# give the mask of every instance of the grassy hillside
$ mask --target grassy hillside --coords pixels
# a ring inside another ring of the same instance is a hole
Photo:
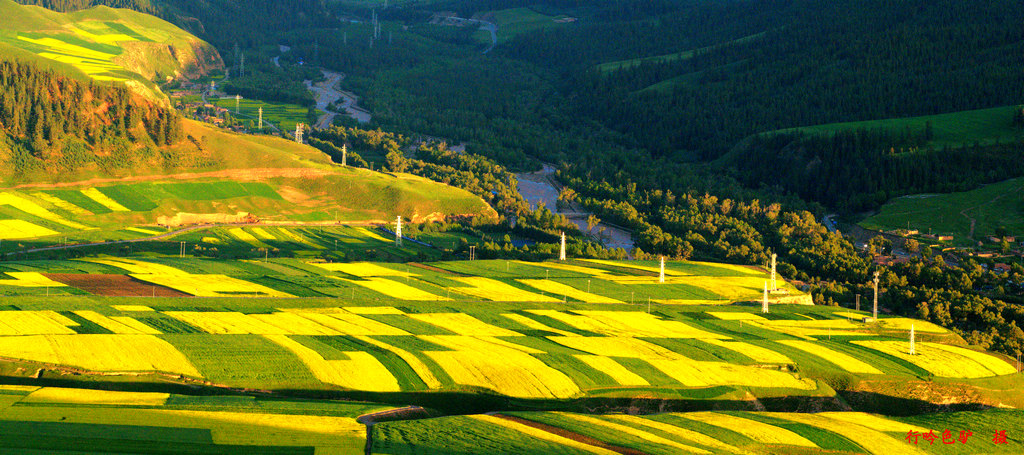
[[[1024,133],[1020,128],[1013,125],[1015,106],[1005,106],[993,108],[956,112],[946,114],[901,118],[826,124],[783,130],[823,134],[854,130],[874,130],[900,133],[905,131],[915,134],[923,134],[930,126],[932,137],[928,144],[936,147],[953,146],[976,143],[989,144],[996,142],[1006,143],[1018,140]]]
[[[877,214],[859,223],[868,229],[889,230],[909,227],[925,233],[931,232],[954,235],[957,242],[969,243],[969,236],[980,239],[994,234],[998,227],[1006,228],[1011,235],[1024,234],[1024,208],[1021,204],[1021,195],[1024,190],[1024,179],[1019,178],[984,186],[975,190],[957,193],[912,195],[894,199],[882,206]]]
[[[608,62],[597,65],[597,69],[602,73],[609,73],[625,69],[629,69],[643,65],[652,65],[668,63],[690,59],[697,55],[718,49],[722,47],[737,44],[742,44],[765,37],[766,32],[762,32],[733,40],[720,44],[668,54]]]
[[[84,75],[99,81],[118,81],[127,83],[137,91],[156,99],[161,97],[152,82],[197,77],[222,68],[223,64],[214,48],[175,26],[155,17],[129,10],[98,7],[71,13],[59,13],[35,6],[22,6],[10,0],[0,0],[0,53],[24,56],[26,52],[43,59],[58,63],[69,72]]]

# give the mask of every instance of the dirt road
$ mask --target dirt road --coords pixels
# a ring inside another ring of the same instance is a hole
[[[344,110],[346,115],[355,119],[360,123],[368,123],[372,118],[370,113],[357,105],[358,99],[354,94],[340,90],[338,86],[345,76],[340,73],[322,70],[326,80],[314,84],[309,80],[305,81],[306,85],[314,95],[316,102],[316,109],[322,113],[314,127],[318,129],[327,129],[339,113],[327,109],[332,104],[341,101],[340,107]]]

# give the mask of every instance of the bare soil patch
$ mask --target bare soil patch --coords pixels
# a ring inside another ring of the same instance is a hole
[[[122,296],[145,297],[149,296],[168,297],[189,297],[192,295],[162,286],[146,283],[127,275],[105,274],[44,274],[48,278],[99,296]]]

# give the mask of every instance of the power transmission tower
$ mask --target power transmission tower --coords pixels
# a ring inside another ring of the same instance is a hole
[[[295,138],[296,142],[301,143],[303,143],[303,130],[304,126],[301,122],[296,125]]]
[[[260,131],[264,130],[263,129],[263,108],[261,105],[258,110],[258,126]]]
[[[241,96],[240,94],[236,94],[235,98],[236,104],[236,114],[239,114],[240,112],[240,102]]]
[[[769,311],[768,294],[768,282],[766,281],[764,285],[763,297],[762,302],[762,313],[768,313]]]
[[[874,290],[873,307],[873,319],[877,322],[878,302],[878,292],[879,276],[879,272],[875,270],[874,274],[873,285]]]
[[[343,144],[342,151],[342,158],[341,163],[342,167],[347,166],[347,144]]]
[[[560,249],[559,260],[561,261],[565,261],[566,259],[566,238],[564,232],[562,232],[561,235]]]
[[[397,246],[401,247],[403,243],[402,242],[402,217],[398,216],[396,220],[396,237],[395,242]]]
[[[665,261],[664,256],[661,256],[660,259],[659,283],[664,283],[665,281]]]
[[[240,68],[238,77],[242,77],[244,76],[244,72],[245,56],[243,52],[240,56]]]
[[[776,279],[776,266],[777,254],[773,253],[771,256],[771,290],[774,291],[778,289]]]
[[[909,355],[914,355],[916,354],[915,349],[915,335],[914,326],[912,323],[909,336]]]

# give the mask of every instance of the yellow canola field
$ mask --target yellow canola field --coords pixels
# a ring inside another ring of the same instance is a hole
[[[150,307],[142,305],[112,305],[113,309],[123,312],[146,312],[155,311]]]
[[[968,358],[984,366],[997,375],[1017,374],[1017,369],[1012,365],[1002,359],[990,354],[961,347],[937,343],[925,342],[924,345],[935,348]]]
[[[705,312],[721,320],[764,320],[766,319],[757,314],[745,312]]]
[[[482,277],[451,277],[451,279],[460,282],[470,287],[464,287],[450,288],[456,291],[487,300],[495,301],[518,302],[546,302],[550,303],[562,301],[561,300],[543,295],[532,293],[493,279]]]
[[[705,454],[711,454],[711,452],[701,448],[687,445],[668,439],[634,427],[606,420],[601,418],[577,414],[573,414],[561,412],[555,412],[555,414],[560,416],[586,424],[606,428],[610,434],[627,434],[638,438],[650,443],[670,447],[676,450],[688,453]]]
[[[127,227],[126,230],[146,235],[153,236],[161,234],[161,232],[153,230],[136,227]]]
[[[66,286],[65,284],[52,280],[40,273],[36,272],[6,272],[6,275],[10,276],[13,280],[6,280],[0,279],[0,285],[5,286],[40,288],[47,287],[62,287]]]
[[[619,453],[614,451],[576,441],[550,432],[517,422],[490,415],[473,415],[467,417],[469,418],[488,423],[521,433],[521,434],[578,450],[596,455],[619,455]]]
[[[560,295],[587,303],[592,303],[621,304],[621,301],[611,298],[583,291],[575,288],[566,284],[551,280],[543,279],[518,279],[517,281],[526,285],[546,292],[556,296]]]
[[[447,297],[439,296],[394,280],[382,277],[367,277],[359,280],[350,280],[338,278],[337,279],[361,286],[396,299],[414,301],[450,301],[451,299]]]
[[[636,338],[628,337],[583,337],[579,336],[559,337],[553,336],[547,338],[554,342],[573,349],[601,356],[649,359],[657,358],[674,360],[687,358],[681,354],[656,344]]]
[[[336,331],[342,335],[386,336],[393,335],[411,335],[410,333],[398,328],[355,314],[341,312],[335,313],[313,312],[302,312],[298,314],[304,318],[329,328]]]
[[[625,386],[644,386],[651,385],[644,378],[630,371],[613,359],[608,357],[597,355],[575,355],[573,356],[585,363],[589,366],[609,376],[619,384]]]
[[[983,363],[979,363],[976,359],[961,352],[948,350],[938,347],[938,343],[930,343],[920,342],[916,343],[916,355],[908,355],[909,343],[905,341],[856,340],[851,343],[885,353],[902,359],[928,371],[936,376],[954,378],[978,378],[994,376],[998,374],[986,366],[987,364],[1006,363],[997,358],[985,355],[985,358],[979,358]]]
[[[724,428],[741,434],[759,443],[766,444],[781,444],[814,448],[818,447],[815,443],[787,429],[750,419],[714,412],[691,412],[672,414],[680,417]]]
[[[424,353],[437,363],[457,384],[488,389],[508,396],[522,398],[569,398],[579,393],[580,389],[570,378],[529,354],[542,352],[496,339],[496,338],[456,336],[419,336],[423,340],[453,349],[453,351],[425,351]]]
[[[0,335],[6,336],[11,335],[56,335],[65,334],[69,335],[78,333],[67,327],[80,325],[78,323],[56,312],[49,310],[41,311],[0,311]],[[0,355],[6,355],[1,350]]]
[[[174,289],[200,297],[293,297],[292,295],[254,283],[219,274],[201,275],[178,275],[172,276],[153,274],[130,274],[134,278]]]
[[[306,245],[311,247],[315,249],[324,249],[326,248],[307,239],[303,236],[294,232],[289,229],[285,228],[278,228],[277,231],[289,240],[297,243]]]
[[[716,362],[695,361],[687,359],[672,360],[661,358],[655,358],[645,360],[659,370],[686,386],[691,387],[705,387],[719,385],[728,385],[752,387],[781,388],[804,390],[814,390],[818,387],[813,380],[808,379],[802,380],[798,379],[792,374],[781,371]]]
[[[598,264],[632,269],[658,273],[660,272],[660,267],[654,266],[646,266],[627,261],[619,261],[595,259],[585,259],[585,261]],[[666,277],[675,276],[673,277],[689,276],[692,274],[671,270],[668,264],[666,264],[665,273]]]
[[[858,425],[878,431],[885,432],[907,433],[909,431],[928,432],[929,429],[889,419],[879,415],[860,412],[822,412],[815,415]]]
[[[803,351],[818,357],[847,371],[854,373],[877,374],[884,374],[883,372],[872,366],[856,358],[841,352],[830,349],[821,344],[823,342],[812,342],[801,340],[778,340],[777,342]]]
[[[27,239],[58,234],[58,232],[45,227],[39,226],[23,220],[10,219],[12,220],[0,220],[0,239],[7,240]]]
[[[836,319],[832,320],[780,320],[750,321],[750,323],[763,328],[803,338],[812,337],[820,338],[832,335],[857,336],[870,336],[874,335],[865,324],[844,319]]]
[[[410,366],[413,370],[430,389],[440,389],[443,385],[436,377],[430,369],[429,366],[413,353],[368,336],[356,336],[355,338],[393,353],[400,357],[404,362]]]
[[[606,419],[631,424],[635,426],[652,428],[674,436],[716,449],[719,453],[749,453],[730,445],[721,442],[711,437],[698,432],[642,417],[629,415],[610,415],[605,417]]]
[[[160,332],[129,317],[115,317],[111,318],[91,310],[81,310],[73,312],[77,315],[117,334],[160,334]]]
[[[387,238],[383,237],[376,232],[362,227],[356,227],[355,230],[365,236],[376,240],[389,243],[392,243],[396,240],[393,238]]]
[[[294,334],[293,330],[276,326],[265,322],[252,316],[237,312],[204,312],[182,311],[165,311],[164,314],[199,328],[210,334]]]
[[[278,240],[275,236],[266,230],[262,228],[258,227],[253,227],[249,229],[258,239],[265,240]]]
[[[32,192],[31,196],[44,201],[58,208],[76,215],[88,215],[90,212],[60,198],[43,192]]]
[[[596,277],[602,277],[608,275],[612,275],[612,273],[606,270],[568,264],[557,262],[545,262],[535,263],[523,261],[513,261],[518,264],[519,264],[548,269],[552,269],[568,271]]]
[[[107,408],[84,406],[73,403],[69,406],[52,405],[44,406],[19,406],[0,410],[0,420],[28,422],[52,422],[55,415],[60,415],[64,423],[111,425],[139,425],[141,421],[148,425],[173,428],[209,429],[214,443],[221,444],[254,445],[278,445],[308,447],[316,447],[316,454],[348,454],[361,453],[366,427],[350,417],[234,412],[125,408],[112,411]],[[359,451],[350,450],[353,445],[359,445]]]
[[[370,353],[359,351],[344,352],[349,360],[327,360],[314,350],[299,343],[284,335],[263,335],[268,339],[293,352],[309,369],[317,379],[325,383],[333,384],[355,390],[382,392],[400,392],[400,387],[397,381],[387,368],[383,365]]]
[[[347,263],[329,263],[311,262],[310,264],[326,270],[341,272],[346,274],[363,278],[372,277],[414,277],[419,275],[385,267],[377,264],[361,262]]]
[[[356,314],[386,315],[400,315],[405,314],[403,311],[391,306],[374,306],[372,307],[344,307],[344,310]]]
[[[89,41],[105,44],[114,44],[119,42],[134,41],[138,41],[133,37],[120,33],[94,33],[83,28],[84,25],[76,24],[72,24],[65,27],[74,33]]]
[[[465,313],[424,313],[422,314],[409,314],[408,317],[440,327],[460,335],[473,336],[499,336],[503,337],[520,336],[524,336],[520,333],[486,323]]]
[[[90,189],[80,190],[81,193],[94,201],[115,212],[129,212],[130,210],[101,192],[95,188],[88,188]]]
[[[135,392],[120,392],[101,390],[53,387],[44,387],[33,392],[21,400],[22,403],[55,403],[78,404],[133,406],[163,406],[170,395],[167,393]]]
[[[699,329],[679,321],[664,320],[644,312],[581,310],[574,310],[575,314],[553,310],[526,310],[530,313],[550,317],[577,328],[609,336],[627,336],[661,338],[718,338],[725,339],[730,337]]]
[[[566,336],[579,336],[575,333],[551,327],[547,325],[523,315],[511,313],[506,313],[501,315],[524,326],[534,330],[540,330],[555,333]]]
[[[138,260],[119,258],[94,258],[82,260],[117,267],[133,273],[129,275],[139,280],[164,286],[183,292],[202,297],[240,296],[251,297],[293,297],[289,294],[275,290],[258,284],[219,274],[193,274],[165,265]]]
[[[750,343],[738,341],[726,341],[714,339],[704,339],[702,341],[737,352],[748,357],[759,363],[773,363],[790,364],[794,363],[789,357],[779,352],[760,346]]]
[[[70,55],[104,61],[111,61],[116,55],[103,52],[72,44],[53,38],[48,37],[36,39],[30,38],[19,34],[18,39],[42,46],[46,47],[56,52],[61,52]]]
[[[152,335],[74,334],[76,335],[44,335],[9,337],[0,337],[0,351],[6,357],[76,367],[94,371],[140,372],[159,371],[196,377],[201,377],[199,372],[182,353],[165,341]]]
[[[924,453],[905,441],[894,438],[880,431],[848,422],[833,419],[829,417],[817,414],[785,413],[766,413],[765,415],[813,426],[838,434],[856,443],[871,453],[877,455],[900,454],[920,454]]]
[[[33,216],[63,225],[73,229],[84,230],[89,229],[89,227],[66,219],[48,210],[29,200],[9,192],[0,192],[0,205],[8,205]]]
[[[228,228],[228,233],[237,239],[258,248],[263,248],[268,246],[254,236],[241,228]]]

